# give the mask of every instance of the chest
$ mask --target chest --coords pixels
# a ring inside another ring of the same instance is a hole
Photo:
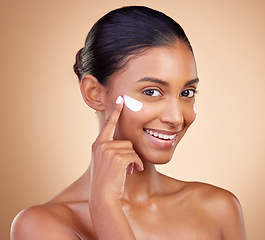
[[[183,240],[196,240],[201,239],[208,240],[221,240],[220,232],[216,227],[216,225],[211,218],[202,212],[192,209],[170,207],[158,207],[155,205],[150,205],[143,207],[130,207],[124,206],[123,209],[137,239],[142,240]],[[97,239],[90,216],[88,209],[86,211],[82,211],[77,214],[75,224],[77,224],[75,227],[81,240],[95,240]]]
[[[155,206],[148,206],[145,208],[137,208],[123,209],[131,226],[135,234],[137,239],[146,240],[162,240],[160,239],[173,240],[177,239],[180,240],[187,240],[185,239],[193,240],[197,239],[212,240],[220,240],[221,236],[220,232],[212,218],[205,213],[200,210],[195,209],[177,208],[168,206],[166,207],[159,207]]]

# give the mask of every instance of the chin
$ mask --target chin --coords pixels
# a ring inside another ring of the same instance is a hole
[[[169,160],[160,161],[162,160],[150,162],[153,164],[158,165],[163,165],[169,163],[171,159],[167,159]]]
[[[142,153],[140,152],[142,151],[138,151],[135,149],[136,152],[142,161],[148,163],[159,165],[167,164],[172,159],[174,151],[173,152],[157,151],[146,151]]]

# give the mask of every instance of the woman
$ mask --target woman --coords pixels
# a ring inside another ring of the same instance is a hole
[[[185,182],[170,178],[157,172],[154,164],[164,164],[170,161],[176,146],[196,117],[195,97],[198,79],[195,61],[191,46],[182,28],[172,19],[160,12],[144,7],[134,6],[121,8],[110,12],[100,19],[93,27],[87,37],[84,48],[77,53],[74,69],[80,81],[80,89],[85,102],[98,112],[100,132],[92,147],[92,155],[90,164],[83,176],[54,198],[43,205],[31,207],[21,212],[14,221],[11,234],[12,240],[37,239],[55,240],[60,239],[153,239],[202,239],[206,240],[223,239],[241,240],[246,239],[242,214],[239,202],[234,195],[227,191],[207,184],[192,182]]]

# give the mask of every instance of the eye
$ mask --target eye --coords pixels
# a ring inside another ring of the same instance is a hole
[[[143,91],[144,94],[148,96],[156,97],[157,96],[161,96],[161,94],[159,90],[153,89],[150,89]]]
[[[188,90],[184,90],[181,94],[181,96],[189,98],[193,98],[195,95],[197,91],[193,89],[186,89]]]

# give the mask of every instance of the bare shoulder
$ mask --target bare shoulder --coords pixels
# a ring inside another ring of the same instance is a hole
[[[240,207],[239,201],[233,193],[224,189],[210,184],[199,182],[195,182],[183,181],[172,178],[165,175],[161,174],[163,183],[165,186],[169,186],[170,192],[177,196],[185,196],[191,200],[197,202],[199,202],[204,205],[210,207],[215,207],[221,205],[228,207],[229,206]]]
[[[223,239],[232,239],[236,240],[238,239],[242,240],[247,238],[246,237],[243,216],[242,209],[239,201],[235,195],[229,191],[209,184],[196,182],[187,182],[185,185],[186,190],[191,198],[193,203],[199,206],[203,212],[209,216],[214,220],[219,227],[222,234]]]
[[[239,202],[235,195],[231,192],[222,188],[210,184],[198,182],[185,182],[185,186],[186,190],[190,192],[194,198],[198,201],[201,201],[208,205],[214,205],[212,206],[221,205],[219,204],[226,206],[226,207],[236,205],[240,204],[239,203]]]
[[[11,240],[19,240],[40,239],[38,240],[47,239],[52,240],[63,239],[67,240],[74,239],[79,239],[72,229],[68,227],[67,216],[71,214],[70,210],[68,210],[66,206],[60,205],[43,204],[43,205],[36,206],[30,207],[20,212],[15,218],[12,224],[11,229]]]
[[[197,182],[188,182],[186,186],[192,197],[196,202],[202,204],[200,205],[204,207],[207,209],[212,210],[213,214],[218,214],[218,217],[226,213],[233,214],[237,214],[241,211],[241,207],[239,201],[235,195],[231,192],[222,188],[214,186],[209,184]]]

